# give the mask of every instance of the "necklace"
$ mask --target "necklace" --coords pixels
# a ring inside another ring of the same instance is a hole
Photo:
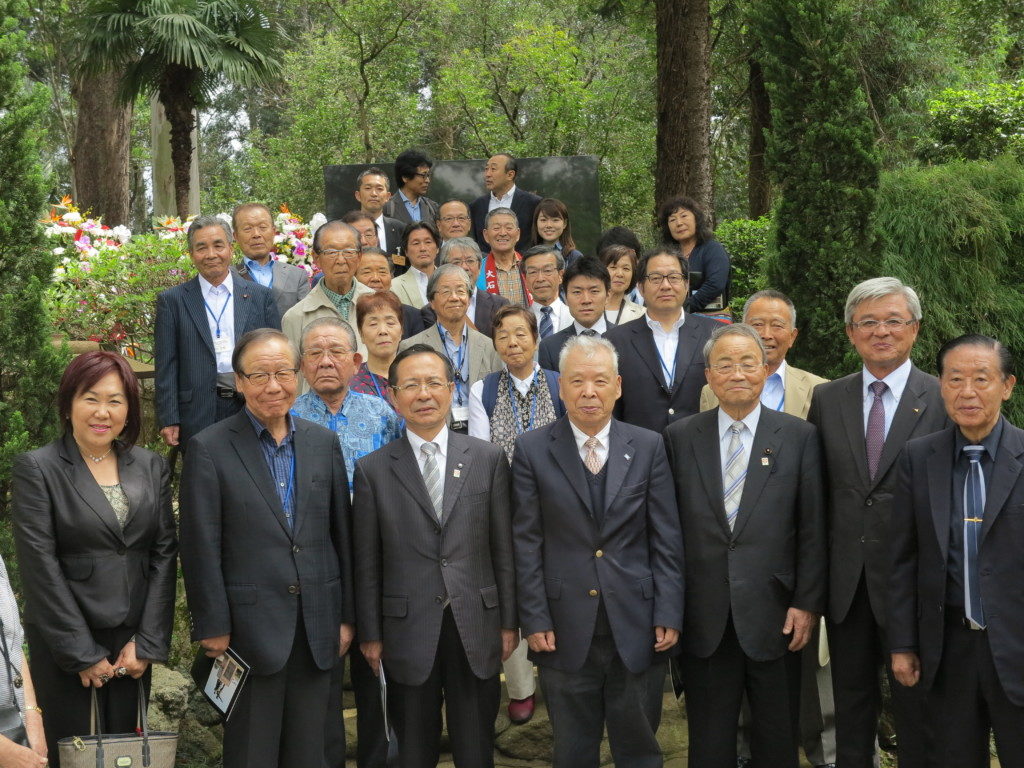
[[[105,453],[98,457],[94,455],[78,442],[79,447],[83,454],[94,463],[99,463],[109,456],[113,448],[113,442]]]

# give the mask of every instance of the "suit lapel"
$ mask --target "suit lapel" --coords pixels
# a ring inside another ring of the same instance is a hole
[[[198,278],[194,278],[183,285],[184,301],[186,308],[195,324],[200,337],[204,342],[212,355],[216,356],[214,350],[212,337],[207,320],[207,309]],[[238,327],[236,323],[236,332]]]
[[[71,436],[66,435],[63,442],[63,457],[68,463],[67,470],[71,484],[82,499],[93,511],[111,533],[118,539],[123,541],[123,531],[110,504],[86,464]]]
[[[640,360],[649,368],[658,384],[665,392],[671,391],[665,384],[665,374],[661,367],[661,358],[653,338],[653,333],[645,322],[637,322],[633,329],[632,343]]]
[[[456,503],[460,496],[462,487],[471,467],[472,457],[468,450],[464,436],[458,433],[449,431],[447,458],[442,478],[444,488],[442,510],[442,526],[447,525]]]
[[[434,525],[438,523],[437,516],[421,473],[418,461],[408,440],[407,436],[404,432],[401,437],[389,444],[389,449],[394,460],[391,466],[392,470],[398,481],[406,490],[411,498],[415,500],[423,512]]]
[[[750,517],[752,511],[755,507],[774,465],[779,459],[783,444],[784,433],[782,425],[778,423],[775,412],[762,407],[757,429],[753,440],[737,517],[734,525],[733,538],[738,538]],[[768,459],[767,464],[761,459]]]
[[[619,422],[613,419],[611,425],[609,439],[608,457],[606,462],[607,470],[605,495],[604,524],[607,525],[609,511],[622,486],[631,465],[634,452],[631,441],[622,432]]]
[[[147,482],[138,463],[130,450],[118,455],[118,468],[120,485],[128,501],[129,508],[124,527],[126,530],[134,518],[136,513],[141,507],[146,496]]]
[[[250,327],[248,320],[252,310],[252,302],[250,299],[250,286],[254,283],[247,281],[239,285],[235,285],[233,310],[234,318],[234,330],[236,339],[240,338]]]
[[[842,394],[840,411],[848,441],[850,453],[860,475],[862,487],[868,487],[872,485],[868,474],[864,423],[863,416],[863,372],[859,372],[847,382],[845,390]],[[878,478],[883,475],[879,471]]]
[[[1020,478],[1021,468],[1020,456],[1024,451],[1024,444],[1020,430],[1012,426],[1008,421],[1004,421],[1003,430],[993,469],[993,474],[987,496],[979,546],[983,543],[995,520],[1002,510],[1009,495]]]
[[[305,518],[304,511],[306,507],[305,503],[312,488],[312,479],[310,471],[314,458],[310,451],[309,441],[304,438],[307,430],[304,420],[294,419],[295,431],[293,438],[293,448],[295,459],[295,476],[293,482],[294,504],[294,535],[297,536]]]
[[[678,339],[674,366],[672,392],[677,390],[684,374],[688,369],[692,358],[700,352],[698,340],[699,330],[693,322],[685,323],[678,331]]]
[[[469,358],[469,381],[474,382],[483,378],[487,372],[482,371],[483,359],[486,353],[486,348],[482,343],[483,339],[479,336],[474,335],[471,328],[466,341]]]
[[[874,480],[871,484],[872,489],[886,474],[906,444],[927,407],[926,403],[919,397],[918,385],[923,374],[912,366],[906,386],[898,404],[884,444],[877,471]]]
[[[293,532],[289,527],[286,516],[257,436],[244,410],[232,417],[231,427],[232,433],[231,442],[245,470],[286,534],[291,537]]]
[[[727,538],[732,538],[732,533],[729,529],[724,504],[724,492],[722,476],[721,451],[721,440],[717,430],[719,407],[692,417],[699,437],[694,442],[694,460],[715,518]],[[696,450],[697,445],[701,446],[701,450]]]
[[[950,518],[952,513],[951,496],[953,464],[953,450],[954,430],[948,430],[948,438],[944,438],[933,450],[927,465],[928,496],[930,503],[932,518],[943,562],[947,562],[950,533]]]
[[[568,484],[575,492],[592,519],[594,515],[584,468],[568,418],[564,416],[554,427],[551,431],[551,444],[549,450],[554,460],[568,480]]]
[[[784,394],[785,399],[784,412],[805,419],[807,402],[810,396],[810,385],[808,380],[793,368],[788,368],[787,373],[787,379]]]

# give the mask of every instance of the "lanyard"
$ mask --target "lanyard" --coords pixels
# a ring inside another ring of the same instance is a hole
[[[292,447],[292,455],[289,479],[282,504],[290,527],[294,526],[294,499],[292,499],[292,511],[288,512],[288,499],[292,498],[294,481],[296,472],[295,446],[293,440]]]
[[[671,371],[668,367],[665,362],[661,347],[656,341],[655,346],[656,350],[662,370],[665,372],[668,380],[667,388],[670,389],[674,386],[677,359],[673,358]]]
[[[508,374],[508,386],[515,427],[517,435],[523,434],[526,431],[533,430],[534,428],[538,398],[538,392],[537,385],[539,372],[535,370],[530,389],[533,393],[531,398],[530,415],[527,430],[523,429],[518,412],[517,399],[516,393],[511,373]]]
[[[378,383],[376,374],[375,374],[367,369],[367,372],[371,382],[373,385],[378,397],[385,400],[385,401],[389,402],[382,392]]]
[[[463,404],[462,386],[464,385],[465,379],[462,373],[462,369],[466,359],[466,348],[469,342],[468,333],[456,351],[456,359],[453,360],[448,351],[448,344],[445,338],[446,332],[438,322],[437,326],[439,335],[445,355],[453,366],[456,373],[456,388],[457,404],[460,408]]]
[[[228,290],[227,296],[223,303],[219,312],[215,315],[212,309],[204,297],[204,304],[208,312],[215,322],[216,334],[216,338],[220,339],[221,333],[220,326],[220,322],[231,299],[231,294]]]

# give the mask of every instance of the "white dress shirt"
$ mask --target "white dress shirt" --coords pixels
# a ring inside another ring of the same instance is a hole
[[[607,460],[609,452],[609,440],[611,419],[605,425],[594,437],[598,440],[598,444],[595,450],[602,468]],[[579,429],[571,421],[569,422],[573,433],[581,460],[585,462],[589,449],[585,447],[585,443],[591,436],[583,432]]]
[[[415,278],[420,289],[422,301],[418,308],[424,307],[427,303],[427,285],[429,278],[427,274],[410,265],[408,270]]]
[[[439,473],[441,497],[444,498],[444,490],[446,479],[446,464],[449,429],[444,425],[439,433],[430,441],[425,440],[417,435],[411,430],[406,430],[407,438],[415,456],[421,476],[424,472],[425,458],[420,448],[427,442],[437,443],[438,447],[435,457]]]
[[[735,420],[719,406],[718,417],[718,424],[720,436],[720,465],[723,476],[728,458],[728,449],[731,438],[730,429]],[[740,420],[746,428],[740,431],[740,439],[749,459],[752,449],[753,442],[761,412],[762,407],[759,403],[747,416]]]
[[[516,186],[514,183],[502,197],[496,197],[492,191],[489,197],[488,208],[488,212],[501,207],[512,209],[512,200],[516,190]]]
[[[384,216],[382,212],[374,221],[379,241],[379,247],[383,250],[385,254],[392,254],[395,248],[389,248],[389,245],[386,241],[386,230],[384,224]]]
[[[863,381],[863,408],[865,435],[871,407],[874,399],[874,395],[870,388],[870,384],[880,380],[887,384],[888,388],[881,397],[885,413],[885,435],[887,436],[893,420],[894,414],[907,383],[912,366],[909,359],[882,379],[878,379],[864,368],[862,377]]]
[[[685,313],[681,307],[678,318],[673,324],[670,330],[666,332],[663,328],[661,323],[648,315],[644,318],[652,331],[654,343],[661,356],[662,373],[668,387],[672,386],[675,373],[675,364],[679,338],[678,332],[685,322]]]
[[[577,335],[581,334],[586,330],[593,330],[602,337],[609,327],[603,315],[588,329],[583,326],[577,321],[573,320],[572,324]]]
[[[469,404],[469,416],[468,435],[490,442],[491,437],[490,420],[482,400],[483,394],[484,380],[480,379],[470,387]],[[510,373],[510,377],[515,388],[521,395],[526,396],[533,381],[533,377],[541,367],[535,361],[533,370],[527,379],[520,379]],[[506,370],[508,366],[503,366]]]
[[[782,411],[784,408],[785,390],[785,383],[787,364],[784,359],[775,373],[768,376],[761,394],[760,399],[762,405],[776,411]]]
[[[573,320],[568,307],[557,295],[553,302],[549,306],[552,308],[551,317],[553,329],[553,333],[557,333],[572,324]],[[535,300],[529,308],[534,314],[538,323],[538,329],[543,317],[542,310],[543,304]]]
[[[214,347],[218,373],[232,373],[231,359],[235,340],[234,336],[233,285],[232,275],[229,271],[223,282],[215,287],[199,274],[198,279],[211,337]]]

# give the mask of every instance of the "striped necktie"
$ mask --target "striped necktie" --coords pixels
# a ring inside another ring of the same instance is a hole
[[[730,530],[734,529],[736,519],[738,514],[748,462],[747,454],[740,435],[745,427],[743,422],[735,421],[730,427],[730,440],[727,450],[727,458],[725,466],[723,483],[724,491],[724,505]]]
[[[421,445],[421,452],[424,458],[423,469],[423,478],[436,515],[439,521],[442,517],[443,503],[440,474],[436,458],[439,447],[436,443],[430,442]]]

